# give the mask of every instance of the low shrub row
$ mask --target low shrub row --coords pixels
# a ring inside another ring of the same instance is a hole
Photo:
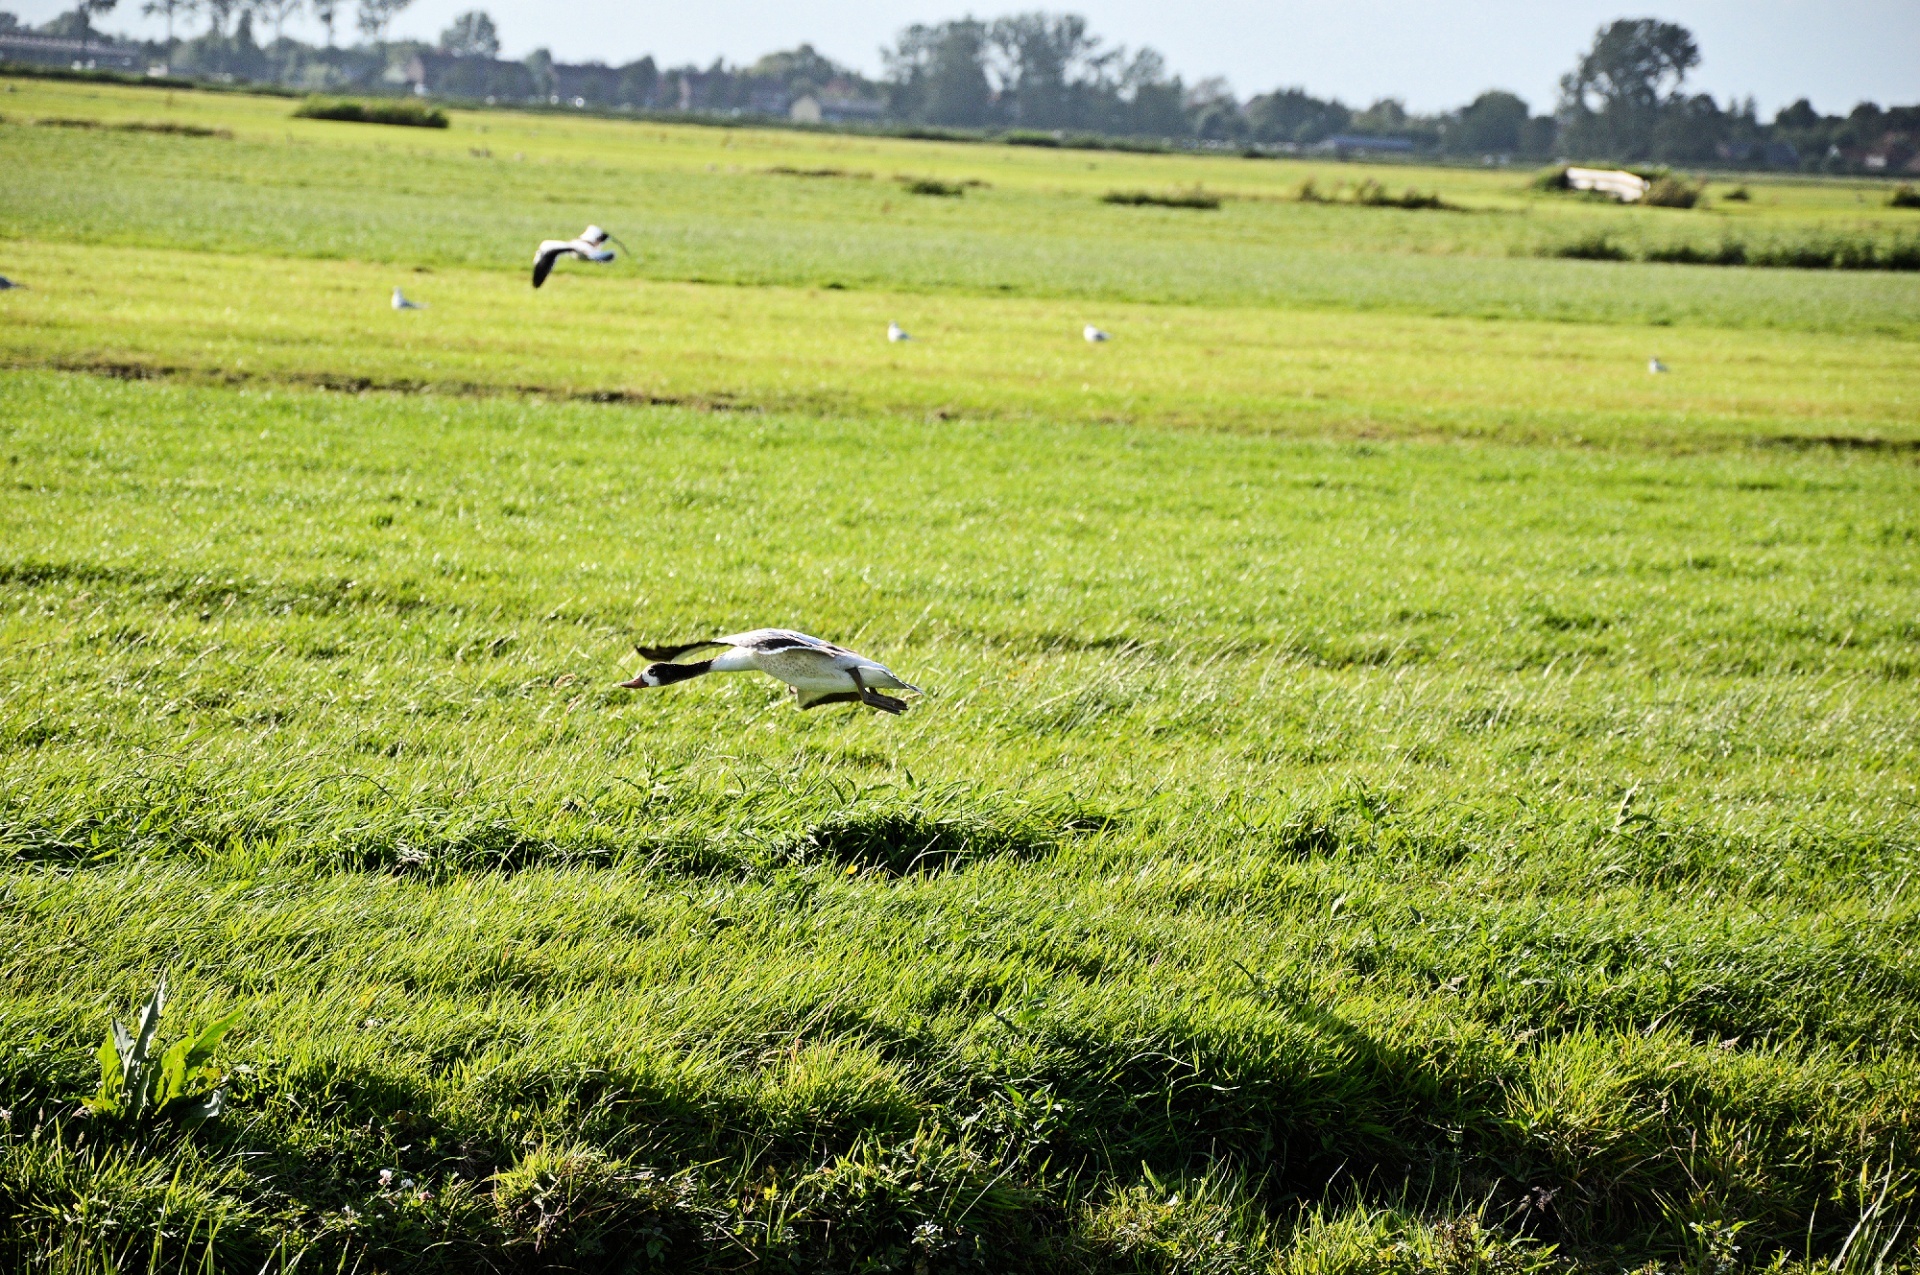
[[[408,100],[380,101],[335,100],[312,98],[302,103],[294,112],[295,117],[324,120],[445,129],[450,125],[445,111]]]
[[[1604,231],[1546,245],[1539,250],[1539,256],[1585,260],[1632,261],[1679,264],[1837,270],[1920,271],[1920,240],[1903,239],[1883,240],[1860,236],[1837,235],[1799,240],[1754,243],[1730,238],[1711,245],[1685,242],[1644,245],[1627,245]]]

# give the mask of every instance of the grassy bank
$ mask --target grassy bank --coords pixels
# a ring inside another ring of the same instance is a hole
[[[975,424],[948,438],[913,423],[714,418],[656,409],[177,389],[17,374],[8,381],[7,912],[10,1139],[3,1150],[18,1255],[72,1240],[143,1246],[163,1204],[188,1261],[192,1220],[221,1226],[216,1265],[257,1270],[284,1241],[318,1261],[449,1269],[652,1242],[663,1266],[883,1261],[1011,1268],[1190,1269],[1216,1245],[1228,1270],[1466,1242],[1539,1263],[1527,1233],[1595,1262],[1737,1233],[1748,1252],[1833,1250],[1861,1215],[1860,1179],[1911,1165],[1913,978],[1912,468],[1801,456],[1640,459]],[[171,966],[187,1017],[244,1005],[237,1118],[190,1146],[87,1147],[54,1100],[84,1087],[92,1042],[156,965]],[[765,682],[729,680],[642,697],[614,689],[629,639],[800,618],[882,652],[933,692],[904,722],[793,713]],[[58,1219],[66,1189],[103,1202],[92,1231]]]
[[[1562,236],[1895,235],[1899,227],[1845,183],[1754,183],[1750,202],[1682,213],[1555,201],[1497,170],[1388,173],[1446,208],[1298,203],[1309,166],[451,112],[446,131],[293,119],[284,100],[37,81],[4,98],[0,271],[29,285],[0,297],[0,1267],[57,1271],[1053,1271],[1300,1275],[1858,1275],[1912,1269],[1920,1094],[1914,864],[1920,852],[1920,526],[1915,277],[1536,258]],[[769,624],[813,630],[877,656],[929,692],[907,717],[793,708],[765,678],[715,678],[634,694],[632,646]],[[219,1055],[228,1109],[195,1128],[79,1116],[103,1037],[168,970],[162,1044],[238,1010]],[[527,286],[532,241],[596,220],[639,254]],[[1206,191],[1219,208],[1102,205],[1107,191]]]

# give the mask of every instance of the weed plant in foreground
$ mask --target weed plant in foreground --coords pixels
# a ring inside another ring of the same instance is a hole
[[[0,1067],[0,1255],[9,1266],[285,1269],[1520,1271],[1780,1262],[1793,1269],[1901,1262],[1920,1108],[1915,903],[1915,468],[1899,456],[1834,451],[1650,455],[1456,445],[1316,442],[1024,422],[954,422],[191,387],[12,372],[0,384],[8,484],[0,493],[0,788],[5,794]],[[909,717],[793,712],[764,679],[708,679],[649,696],[619,691],[631,641],[790,622],[857,642],[930,688]],[[97,1042],[164,965],[181,1023],[223,1022],[228,1114],[204,1130],[115,1134],[71,1114],[98,1082]]]

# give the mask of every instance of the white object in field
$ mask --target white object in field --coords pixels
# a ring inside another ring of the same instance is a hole
[[[397,311],[424,309],[425,304],[410,300],[404,296],[402,289],[396,286],[393,291],[391,302],[392,308]]]
[[[1089,323],[1083,330],[1083,337],[1090,343],[1099,343],[1111,340],[1111,334]]]
[[[533,267],[532,286],[539,289],[561,257],[568,256],[589,262],[604,263],[615,260],[615,254],[602,246],[613,236],[596,225],[589,225],[576,239],[564,241],[558,240],[543,240],[537,249]]]
[[[1660,374],[1668,372],[1669,368],[1655,355],[1649,362],[1648,369],[1650,374]]]
[[[759,671],[788,685],[800,710],[839,702],[862,703],[893,715],[906,712],[907,702],[878,692],[876,686],[920,693],[920,689],[903,681],[880,663],[816,637],[790,630],[761,629],[704,641],[661,647],[637,645],[636,652],[653,661],[634,679],[619,684],[628,690],[660,687],[713,672]],[[726,648],[718,655],[704,661],[676,662],[683,655],[717,647]]]
[[[911,340],[910,335],[895,322],[890,322],[888,326],[887,339],[894,343]]]
[[[1610,194],[1623,203],[1636,202],[1643,198],[1651,186],[1647,180],[1633,173],[1621,170],[1605,170],[1570,167],[1565,172],[1570,189]]]

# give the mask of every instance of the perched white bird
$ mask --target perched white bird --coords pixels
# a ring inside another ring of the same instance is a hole
[[[391,302],[392,308],[397,311],[414,310],[426,308],[424,303],[415,302],[405,297],[401,288],[396,286],[393,291]]]
[[[590,225],[575,239],[566,241],[556,240],[542,241],[537,250],[533,268],[532,281],[533,287],[540,288],[560,258],[570,256],[585,261],[600,263],[610,262],[615,259],[615,252],[602,247],[613,236],[596,225]]]
[[[27,286],[11,280],[3,276],[0,276],[0,291],[22,288]]]
[[[896,343],[911,340],[910,335],[895,322],[890,322],[888,326],[887,338],[889,342]]]
[[[713,672],[760,671],[789,686],[801,710],[832,703],[858,702],[891,714],[905,713],[908,703],[873,689],[883,687],[922,693],[877,662],[826,641],[791,630],[762,629],[699,642],[660,647],[637,645],[635,651],[652,662],[635,678],[619,685],[631,689],[660,687]],[[681,656],[716,647],[727,648],[718,655],[702,661],[676,662]]]
[[[1089,323],[1083,330],[1083,337],[1090,343],[1099,343],[1111,340],[1111,334]]]
[[[1648,369],[1650,374],[1660,374],[1668,372],[1669,368],[1655,355],[1649,362]]]

